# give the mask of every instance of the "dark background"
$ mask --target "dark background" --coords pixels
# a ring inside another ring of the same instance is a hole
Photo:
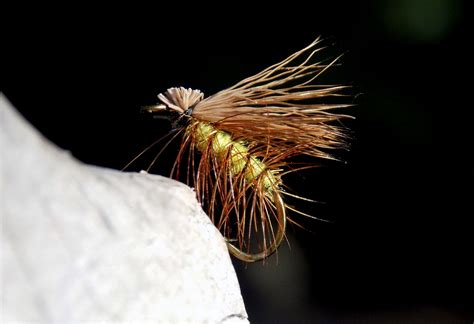
[[[332,222],[303,221],[307,231],[289,227],[288,239],[277,255],[264,263],[247,265],[234,261],[251,322],[341,321],[378,323],[393,322],[453,322],[460,320],[473,321],[472,207],[474,168],[472,153],[472,105],[467,101],[470,60],[465,51],[469,39],[464,20],[464,2],[452,0],[382,0],[268,4],[259,8],[245,3],[221,3],[208,8],[194,8],[184,4],[171,8],[163,6],[138,10],[116,4],[108,8],[55,7],[22,8],[12,20],[4,22],[2,77],[2,91],[29,121],[48,138],[86,163],[119,169],[144,148],[169,130],[168,122],[146,118],[138,113],[140,106],[157,102],[156,95],[175,85],[196,88],[209,95],[286,57],[322,34],[330,48],[321,55],[332,57],[345,52],[341,65],[328,72],[324,79],[352,85],[356,106],[347,111],[357,119],[347,124],[353,129],[352,150],[338,155],[348,163],[325,163],[325,167],[284,178],[285,182],[300,194],[325,203],[305,206],[305,211]],[[172,146],[152,171],[165,175],[176,151]],[[131,170],[145,169],[157,150],[144,156]]]

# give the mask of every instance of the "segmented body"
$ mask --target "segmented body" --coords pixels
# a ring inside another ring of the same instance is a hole
[[[196,145],[199,151],[202,153],[210,149],[212,152],[221,162],[229,164],[229,172],[232,177],[242,174],[247,183],[253,183],[258,177],[262,177],[259,182],[267,194],[271,194],[281,183],[281,179],[278,175],[278,170],[272,170],[268,169],[266,164],[257,157],[249,153],[249,148],[241,141],[234,141],[231,134],[218,129],[209,123],[196,121],[188,126],[188,132],[194,132],[196,139]]]

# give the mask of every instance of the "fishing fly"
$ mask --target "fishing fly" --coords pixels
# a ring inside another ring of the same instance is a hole
[[[181,87],[172,88],[158,95],[160,104],[146,107],[146,111],[154,113],[168,113],[174,117],[175,138],[181,135],[182,141],[171,174],[175,179],[185,172],[188,184],[194,187],[198,199],[215,225],[225,237],[230,253],[239,259],[248,262],[258,261],[266,258],[275,252],[284,238],[287,222],[294,222],[286,213],[290,211],[311,217],[286,203],[283,196],[305,199],[289,192],[283,184],[282,176],[303,168],[291,168],[290,158],[299,155],[305,155],[321,159],[334,159],[328,151],[348,147],[347,129],[340,121],[351,116],[336,113],[336,109],[350,106],[351,104],[323,102],[330,97],[343,97],[347,86],[335,85],[319,85],[314,82],[320,75],[337,62],[338,58],[329,62],[314,60],[323,47],[319,46],[322,40],[318,38],[308,46],[255,75],[249,77],[228,88],[208,97],[200,91]]]

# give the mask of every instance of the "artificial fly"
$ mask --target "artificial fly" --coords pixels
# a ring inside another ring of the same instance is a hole
[[[351,104],[323,103],[328,97],[342,97],[347,86],[313,84],[314,80],[336,62],[313,62],[316,54],[323,49],[318,38],[308,46],[260,72],[241,81],[233,86],[206,98],[201,91],[182,88],[171,88],[159,95],[160,104],[146,107],[146,111],[156,113],[166,112],[174,115],[175,136],[182,135],[181,145],[171,173],[172,177],[179,178],[183,162],[185,163],[187,182],[194,187],[198,199],[215,225],[225,237],[230,253],[239,259],[248,262],[262,260],[274,253],[284,238],[288,218],[287,209],[309,216],[284,203],[283,195],[302,198],[285,191],[281,176],[290,172],[288,158],[298,155],[306,155],[317,158],[334,159],[326,150],[347,148],[347,129],[338,121],[351,116],[334,113],[335,109],[347,107]]]

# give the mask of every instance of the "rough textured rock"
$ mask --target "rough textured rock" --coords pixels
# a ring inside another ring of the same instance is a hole
[[[198,204],[191,189],[170,179],[144,173],[126,173],[82,164],[73,158],[70,154],[55,147],[29,126],[0,93],[1,196],[2,322],[16,321],[67,322],[101,321],[154,322],[247,322],[247,316],[234,270],[223,239]]]

